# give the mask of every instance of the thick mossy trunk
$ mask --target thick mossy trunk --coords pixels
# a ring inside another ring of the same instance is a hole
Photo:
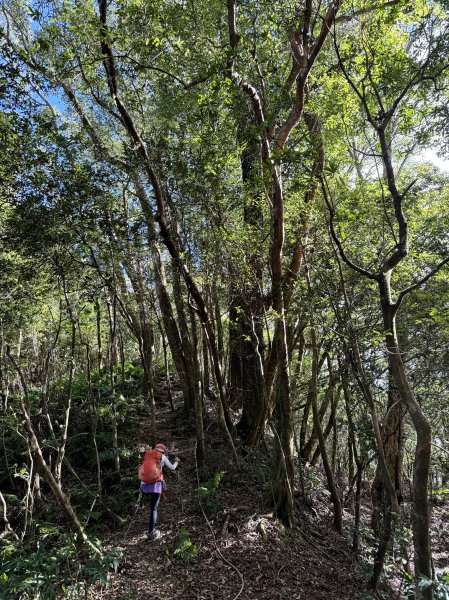
[[[230,289],[229,360],[229,385],[231,402],[234,407],[243,409],[236,429],[245,444],[256,445],[262,437],[266,418],[266,406],[263,376],[263,335],[261,317],[263,302],[260,284],[262,278],[261,259],[256,246],[248,248],[248,264],[252,271],[250,280],[241,280],[240,285],[232,284]],[[259,233],[263,220],[259,197],[258,180],[261,171],[260,158],[260,140],[254,136],[254,130],[245,131],[246,123],[238,131],[239,142],[244,146],[241,156],[242,181],[244,188],[244,200],[243,219],[247,236],[251,239]],[[237,282],[240,275],[235,272]]]
[[[294,522],[293,503],[294,479],[293,454],[293,437],[288,360],[285,335],[285,322],[281,318],[278,322],[273,343],[277,343],[277,355],[279,359],[277,376],[274,389],[275,401],[273,416],[274,439],[272,488],[274,511],[277,517],[288,527],[292,526]]]
[[[263,433],[266,411],[265,407],[261,352],[262,326],[259,320],[254,319],[248,306],[242,305],[239,297],[237,301],[232,303],[230,309],[230,339],[231,343],[230,352],[230,394],[232,405],[236,407],[241,407],[242,411],[240,419],[236,427],[238,433],[245,444],[257,445]]]

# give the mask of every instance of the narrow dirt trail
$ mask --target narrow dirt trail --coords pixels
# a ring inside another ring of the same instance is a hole
[[[95,597],[104,600],[238,600],[330,600],[345,600],[367,597],[363,591],[365,586],[349,555],[345,541],[327,527],[308,543],[297,531],[286,532],[268,512],[263,503],[263,494],[256,480],[251,477],[251,464],[244,466],[242,471],[236,469],[217,435],[209,433],[208,450],[212,457],[220,453],[219,462],[226,472],[219,490],[220,510],[208,519],[202,513],[197,496],[197,477],[192,433],[186,432],[182,416],[178,411],[172,413],[167,403],[158,410],[159,441],[181,450],[181,462],[177,473],[166,473],[167,499],[160,504],[158,528],[162,533],[162,538],[149,544],[145,543],[148,519],[148,507],[135,516],[127,532],[121,531],[114,534],[108,539],[107,546],[121,549],[123,553],[120,572],[110,577],[110,587]],[[186,530],[197,551],[197,556],[185,562],[174,554],[177,539],[181,530]],[[139,444],[148,441],[141,438]],[[147,434],[143,428],[142,438]],[[136,499],[138,486],[136,479]]]

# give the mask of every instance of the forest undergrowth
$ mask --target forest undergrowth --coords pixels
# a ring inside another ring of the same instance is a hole
[[[270,471],[268,452],[264,461],[258,452],[257,462],[249,452],[238,467],[224,444],[214,422],[209,422],[206,464],[199,483],[195,454],[195,443],[185,426],[182,412],[171,413],[168,403],[158,411],[159,439],[174,447],[182,461],[176,473],[167,475],[167,499],[161,503],[158,526],[162,532],[162,538],[150,544],[145,543],[149,507],[144,507],[133,519],[128,530],[115,532],[108,540],[108,546],[120,549],[123,554],[119,573],[110,577],[109,589],[97,594],[96,598],[121,600],[136,598],[201,600],[212,599],[275,599],[286,598],[318,600],[331,597],[336,599],[363,598],[363,576],[351,556],[346,540],[333,531],[321,512],[316,517],[301,515],[302,529],[287,531],[270,513],[264,500],[266,475],[259,465],[265,465],[267,475]],[[139,443],[146,442],[143,428]],[[313,504],[318,507],[321,500],[317,497]]]
[[[332,507],[322,467],[303,465],[302,482],[295,494],[295,528],[285,528],[270,510],[271,440],[269,434],[257,448],[240,447],[238,465],[219,427],[216,402],[206,397],[204,415],[206,454],[203,468],[198,466],[194,425],[186,416],[177,382],[173,380],[174,411],[168,399],[165,379],[157,381],[156,400],[157,440],[169,446],[171,457],[180,456],[180,465],[175,472],[166,474],[167,497],[160,505],[158,526],[163,536],[151,544],[146,543],[149,508],[139,490],[137,470],[142,449],[149,442],[151,434],[150,411],[131,379],[127,387],[127,410],[120,422],[119,439],[122,459],[122,477],[114,479],[114,471],[105,471],[105,497],[95,498],[95,472],[82,459],[86,450],[73,430],[65,479],[70,496],[91,538],[103,551],[100,559],[79,551],[46,487],[42,487],[42,499],[35,505],[26,545],[17,541],[15,551],[7,552],[5,532],[2,536],[3,569],[8,578],[1,582],[0,597],[54,600],[139,600],[214,600],[282,600],[357,599],[404,600],[412,589],[412,583],[405,575],[411,560],[411,531],[400,524],[409,522],[411,506],[409,492],[404,485],[404,503],[396,529],[394,546],[390,548],[385,564],[385,577],[377,595],[372,597],[367,588],[377,543],[370,527],[371,507],[368,480],[362,486],[362,512],[358,553],[352,552],[353,518],[348,506],[343,512],[344,522],[343,534],[339,536],[332,524]],[[443,493],[433,493],[432,539],[435,574],[443,576],[449,569],[449,501]],[[13,503],[8,518],[15,529],[20,519]],[[348,482],[340,477],[339,489],[342,499],[347,496]],[[107,447],[99,447],[104,467],[108,464]],[[436,588],[436,600],[445,600],[443,584],[439,595]]]
[[[373,598],[366,589],[369,572],[368,560],[374,551],[373,538],[368,526],[370,510],[367,488],[364,501],[362,539],[366,561],[356,561],[351,551],[350,514],[346,514],[346,525],[343,537],[332,528],[332,512],[323,477],[319,470],[309,474],[307,498],[296,496],[297,527],[287,530],[269,511],[266,500],[269,489],[269,454],[265,448],[249,451],[237,466],[225,444],[214,418],[208,419],[206,430],[207,448],[206,465],[200,474],[195,457],[195,440],[180,408],[172,413],[168,402],[158,408],[157,423],[160,440],[169,445],[182,458],[178,471],[167,475],[167,499],[160,504],[158,527],[163,531],[161,539],[150,544],[145,543],[149,508],[144,505],[132,518],[125,531],[119,530],[104,540],[108,550],[119,550],[121,557],[119,572],[110,575],[107,588],[96,592],[95,598],[106,600],[146,599],[225,600],[273,599],[318,600],[330,598],[341,600]],[[445,571],[449,562],[449,508],[443,499],[434,512],[435,568]],[[391,584],[380,592],[378,598],[397,599],[405,598],[406,584],[399,575],[398,563],[393,554],[387,564]],[[149,430],[149,424],[142,423],[138,444],[145,444]],[[136,502],[138,498],[138,485],[136,481]]]

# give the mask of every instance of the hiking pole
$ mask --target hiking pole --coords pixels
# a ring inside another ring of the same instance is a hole
[[[124,536],[123,539],[125,540],[128,536],[131,526],[134,522],[135,518],[140,511],[142,507],[141,504],[142,496],[142,492],[140,489],[139,494],[138,501],[133,515],[132,516]]]

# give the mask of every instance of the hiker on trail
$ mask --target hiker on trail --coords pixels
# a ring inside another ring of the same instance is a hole
[[[157,520],[157,512],[160,499],[165,487],[162,470],[164,466],[173,471],[176,469],[180,461],[176,456],[173,465],[166,456],[167,448],[165,445],[158,443],[153,450],[150,450],[145,453],[142,465],[140,466],[138,476],[141,481],[140,487],[142,492],[148,496],[150,500],[150,510],[147,541],[150,542],[161,538],[161,532],[155,528]]]

